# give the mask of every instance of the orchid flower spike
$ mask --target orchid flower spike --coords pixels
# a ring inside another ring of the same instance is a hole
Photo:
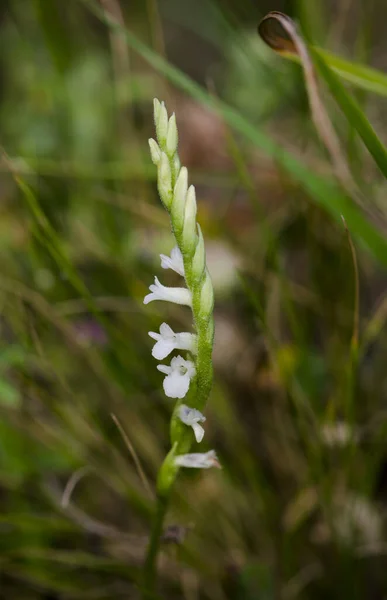
[[[192,295],[190,291],[185,288],[173,287],[167,287],[161,284],[157,277],[155,277],[155,283],[149,286],[151,293],[145,296],[143,303],[147,304],[152,301],[157,300],[167,301],[182,305],[192,306]]]
[[[220,464],[217,457],[215,450],[211,450],[206,453],[195,453],[180,455],[176,456],[174,460],[175,465],[182,467],[195,468],[207,469],[212,467],[221,468]]]
[[[185,274],[184,269],[183,257],[181,252],[177,246],[172,249],[170,256],[167,256],[163,254],[160,255],[161,261],[161,267],[164,269],[171,269],[180,275],[184,277]]]
[[[179,407],[179,416],[181,421],[185,424],[192,427],[196,440],[199,444],[202,440],[205,432],[203,427],[199,423],[207,421],[203,414],[199,411],[195,409],[191,408],[184,404]]]
[[[153,357],[159,360],[163,360],[174,350],[185,350],[195,354],[196,350],[196,335],[186,332],[174,333],[171,327],[166,323],[162,323],[160,327],[160,333],[149,332],[149,336],[157,341],[153,347],[152,352]]]
[[[189,406],[176,401],[171,418],[170,437],[172,447],[160,469],[157,486],[158,498],[168,493],[179,470],[177,466],[200,468],[220,467],[215,452],[211,451],[203,454],[182,454],[189,451],[193,440],[191,429],[197,442],[201,442],[204,435],[203,424],[206,418],[197,408],[203,409],[210,395],[213,378],[212,354],[214,337],[214,296],[211,278],[207,268],[204,238],[197,219],[197,204],[195,187],[190,183],[188,169],[181,163],[178,152],[178,129],[175,115],[169,116],[165,104],[155,98],[154,105],[155,139],[148,140],[151,158],[157,170],[157,187],[161,202],[169,216],[175,244],[170,255],[160,254],[162,269],[171,269],[185,279],[181,287],[165,287],[156,277],[144,299],[144,305],[157,299],[187,306],[191,309],[194,332],[174,332],[167,323],[162,323],[158,332],[149,331],[149,336],[155,341],[152,351],[153,358],[164,361],[175,349],[182,354],[172,358],[170,364],[160,364],[156,368],[164,374],[163,386],[166,396],[181,400],[190,392]]]
[[[164,377],[163,386],[166,395],[171,398],[184,398],[188,391],[191,378],[195,376],[196,370],[193,362],[182,358],[180,355],[172,359],[170,366],[164,365],[158,365],[157,369],[168,376]]]

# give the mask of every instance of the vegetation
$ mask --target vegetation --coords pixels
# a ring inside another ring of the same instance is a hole
[[[272,16],[258,35],[257,24],[273,7],[268,1],[228,0],[134,0],[9,0],[0,7],[1,81],[1,241],[0,456],[1,546],[0,597],[15,600],[137,599],[144,591],[144,570],[154,514],[157,476],[170,447],[169,428],[174,403],[164,393],[148,332],[157,332],[163,320],[176,332],[192,331],[192,318],[184,307],[162,303],[142,304],[155,274],[160,275],[159,253],[168,254],[175,244],[157,189],[157,170],[149,156],[148,138],[154,137],[152,98],[162,98],[177,118],[180,158],[196,188],[197,215],[206,244],[206,254],[215,294],[214,380],[206,411],[205,436],[199,447],[190,433],[191,452],[216,450],[221,470],[182,469],[171,493],[159,547],[157,589],[147,597],[222,600],[381,599],[386,596],[387,403],[386,354],[387,283],[385,103],[387,92],[385,26],[382,0],[288,1],[281,7],[292,20]],[[166,285],[179,285],[179,275],[166,271],[161,281]],[[312,79],[304,75],[313,62]]]

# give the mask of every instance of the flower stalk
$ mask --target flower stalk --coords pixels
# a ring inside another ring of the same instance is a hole
[[[213,377],[212,358],[214,331],[213,309],[214,297],[211,279],[207,269],[204,242],[201,230],[196,220],[196,193],[193,185],[189,185],[187,168],[181,165],[177,151],[178,141],[178,132],[175,115],[169,117],[164,104],[154,99],[154,116],[157,140],[150,139],[149,144],[152,161],[157,168],[157,182],[160,198],[170,217],[172,231],[176,244],[170,256],[161,255],[161,268],[173,270],[184,278],[186,287],[167,288],[156,278],[144,300],[145,305],[154,300],[168,301],[191,307],[194,332],[175,333],[165,322],[160,327],[160,333],[148,332],[156,342],[151,354],[158,360],[164,360],[172,351],[179,350],[179,355],[172,358],[170,365],[158,365],[157,369],[165,375],[163,386],[166,396],[177,399],[172,413],[170,429],[171,449],[160,468],[157,481],[157,506],[145,564],[144,597],[151,597],[154,592],[156,573],[156,563],[163,523],[172,486],[181,467],[200,468],[220,467],[214,450],[204,453],[189,453],[193,442],[201,443],[205,432],[201,424],[205,422],[203,411],[211,390]],[[185,358],[180,355],[182,351],[187,353]]]

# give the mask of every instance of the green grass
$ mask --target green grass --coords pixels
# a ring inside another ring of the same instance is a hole
[[[347,156],[369,209],[364,213],[340,187],[311,122],[300,68],[263,47],[255,32],[264,7],[244,1],[190,3],[122,2],[9,0],[0,20],[1,72],[0,126],[4,159],[1,166],[0,387],[1,596],[15,600],[135,598],[141,583],[141,571],[153,507],[156,474],[167,450],[171,403],[164,397],[148,334],[165,319],[178,332],[189,324],[188,312],[141,303],[155,274],[165,283],[176,283],[159,266],[158,254],[173,247],[167,220],[157,197],[154,169],[148,156],[147,138],[153,135],[152,100],[157,95],[177,112],[181,153],[197,189],[199,217],[208,246],[216,297],[215,385],[208,405],[205,450],[216,447],[223,467],[219,472],[181,473],[171,501],[166,524],[186,530],[183,544],[163,543],[158,597],[214,600],[345,599],[382,598],[386,588],[385,527],[386,302],[385,297],[387,256],[384,197],[387,168],[384,124],[386,75],[376,68],[385,52],[385,25],[370,17],[370,36],[361,17],[352,11],[339,41],[328,36],[336,18],[320,1],[313,10],[301,1],[296,11],[312,43],[321,80],[328,84],[322,97],[345,147],[347,130],[355,131]],[[357,438],[340,449],[323,442],[324,425],[346,420],[355,430]],[[354,357],[353,340],[356,281],[353,257],[342,215],[353,241],[359,273],[359,349]],[[368,39],[369,66],[346,60],[356,44]],[[76,483],[67,507],[61,501],[70,478]],[[122,26],[105,13],[106,7],[122,10]],[[113,413],[128,437],[129,445],[112,418]]]

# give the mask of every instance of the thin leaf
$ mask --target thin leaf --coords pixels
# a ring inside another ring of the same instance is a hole
[[[377,135],[375,131],[357,102],[346,90],[340,80],[329,67],[322,57],[315,53],[314,57],[320,73],[328,85],[332,94],[351,126],[355,128],[383,175],[387,178],[387,150]]]

